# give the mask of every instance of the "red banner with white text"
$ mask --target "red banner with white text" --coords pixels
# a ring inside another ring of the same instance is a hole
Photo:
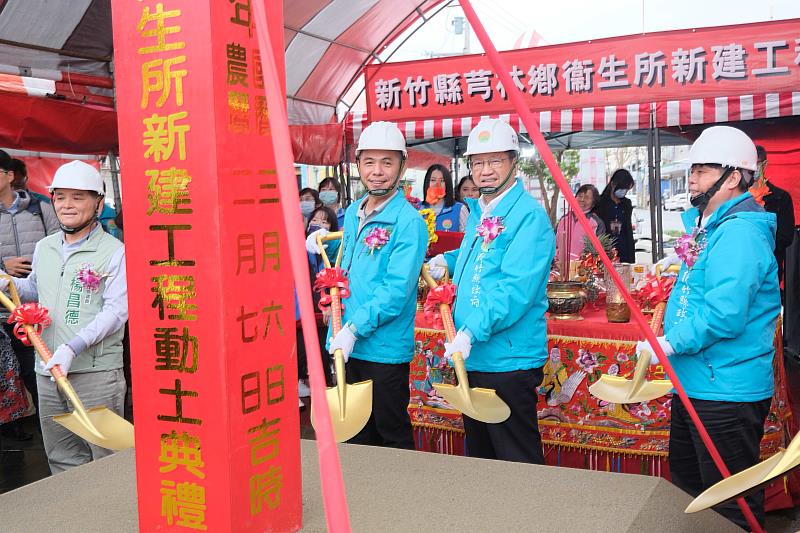
[[[800,88],[800,19],[731,26],[671,31],[501,52],[515,85],[521,88],[533,111],[567,109],[747,94],[787,92]],[[367,110],[371,121],[382,120],[397,121],[512,113],[514,108],[485,55],[470,55],[427,60],[373,65],[366,68]]]

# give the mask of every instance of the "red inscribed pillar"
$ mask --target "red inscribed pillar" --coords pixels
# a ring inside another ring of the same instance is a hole
[[[250,0],[122,0],[112,3],[129,296],[140,530],[297,531],[302,521],[293,286],[279,201],[263,83],[285,84],[282,79],[262,79],[255,29],[251,23]],[[266,2],[274,48],[282,53],[282,2]]]

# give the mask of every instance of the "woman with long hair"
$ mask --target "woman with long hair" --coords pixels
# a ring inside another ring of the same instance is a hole
[[[627,192],[634,188],[635,182],[630,172],[624,169],[618,169],[613,173],[611,178],[600,197],[595,212],[604,223],[608,234],[614,239],[620,262],[635,263],[635,250],[632,223],[633,206],[631,200],[626,197]]]
[[[423,192],[424,200],[421,207],[433,209],[436,214],[436,231],[454,231],[463,232],[468,218],[468,211],[462,203],[455,201],[451,173],[447,168],[439,164],[434,164],[427,169],[423,184]]]
[[[465,207],[469,208],[464,201],[465,198],[478,199],[480,196],[480,192],[471,175],[465,175],[459,182],[456,188],[455,195],[455,200],[465,204]]]

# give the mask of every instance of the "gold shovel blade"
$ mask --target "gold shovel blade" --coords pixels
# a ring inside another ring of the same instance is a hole
[[[329,387],[326,391],[326,397],[328,404],[334,436],[336,442],[343,442],[352,438],[362,430],[369,420],[372,409],[372,381],[365,381],[352,384],[344,384],[344,405],[340,401],[340,395],[339,386]],[[315,424],[314,417],[312,409],[311,421],[313,426]]]
[[[589,387],[590,394],[604,401],[617,404],[640,403],[650,401],[669,393],[673,388],[669,380],[653,380],[649,382],[646,378],[652,355],[644,349],[640,354],[635,368],[633,377],[629,380],[618,376],[602,375],[599,380]]]
[[[134,429],[132,424],[104,406],[99,406],[87,410],[86,412],[91,423],[98,431],[101,437],[96,434],[74,413],[70,413],[54,416],[53,420],[90,443],[97,446],[117,451],[134,447]]]
[[[709,488],[694,499],[685,510],[685,513],[695,513],[748,494],[800,465],[800,455],[787,453],[787,450],[782,450],[773,456],[753,466],[719,482]],[[786,464],[784,468],[775,468],[782,462]],[[791,460],[785,462],[786,458]]]
[[[589,387],[589,392],[594,396],[604,401],[617,404],[638,403],[650,401],[663,396],[670,392],[673,387],[670,380],[655,380],[644,383],[638,391],[633,391],[633,382],[624,378],[616,376],[603,375],[600,379]]]
[[[493,389],[465,387],[440,383],[435,383],[434,387],[439,395],[463,414],[475,420],[486,423],[499,423],[505,421],[510,415],[510,408],[496,393]]]

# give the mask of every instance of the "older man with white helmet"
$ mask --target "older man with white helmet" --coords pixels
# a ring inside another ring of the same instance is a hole
[[[409,367],[414,354],[414,324],[418,278],[427,247],[427,228],[423,220],[398,189],[405,167],[407,154],[404,135],[393,123],[375,122],[365,128],[359,139],[356,155],[361,180],[368,193],[348,208],[345,214],[341,267],[349,273],[351,295],[343,299],[345,324],[329,345],[330,354],[341,348],[345,358],[348,383],[373,380],[373,413],[364,429],[348,442],[409,449],[414,449],[413,434],[407,408],[409,400]],[[306,242],[310,252],[317,252],[313,233]]]
[[[122,416],[126,387],[123,371],[122,348],[123,330],[128,314],[124,247],[121,242],[104,231],[97,219],[103,207],[104,188],[100,173],[92,166],[80,161],[74,161],[59,167],[49,188],[61,231],[40,240],[33,253],[32,272],[25,278],[17,278],[13,281],[23,301],[38,301],[48,309],[53,324],[42,331],[42,338],[54,356],[46,366],[37,360],[36,366],[39,401],[38,407],[45,449],[52,474],[58,473],[113,452],[90,444],[53,421],[53,416],[72,410],[49,377],[49,369],[58,364],[87,408],[104,405]]]
[[[474,180],[481,194],[478,200],[466,199],[471,211],[460,249],[435,257],[430,263],[433,277],[441,277],[446,267],[452,272],[457,291],[454,313],[455,326],[460,329],[452,343],[446,344],[445,357],[460,351],[465,362],[471,386],[494,389],[511,409],[511,416],[502,423],[488,424],[463,416],[468,452],[470,456],[540,464],[544,463],[536,411],[537,397],[536,388],[542,381],[547,349],[545,314],[548,306],[545,291],[555,250],[554,232],[544,209],[525,190],[520,180],[514,179],[519,153],[518,138],[512,127],[499,119],[484,119],[470,132],[466,153]]]
[[[780,306],[777,263],[774,254],[776,219],[774,214],[766,212],[747,191],[757,168],[756,146],[744,132],[728,126],[714,126],[705,130],[691,147],[689,187],[693,208],[682,214],[686,230],[678,257],[682,266],[668,302],[665,315],[665,335],[657,339],[731,474],[742,471],[758,462],[765,421],[773,393],[773,339]],[[680,399],[674,395],[672,404],[669,458],[672,482],[694,497],[722,479]],[[748,525],[736,504],[731,501],[714,509],[745,529]],[[745,499],[760,522],[764,519],[763,490]],[[652,350],[644,340],[636,348]]]

